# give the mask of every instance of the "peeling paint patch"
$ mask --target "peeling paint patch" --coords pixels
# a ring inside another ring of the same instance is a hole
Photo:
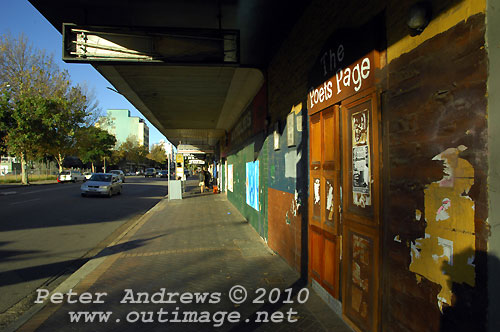
[[[474,182],[474,169],[468,161],[459,157],[459,154],[468,148],[462,145],[456,148],[449,148],[432,159],[443,161],[445,175],[442,179],[428,186],[424,191],[425,219],[427,223],[424,238],[417,239],[409,244],[411,257],[410,271],[415,272],[417,281],[424,277],[442,286],[441,290],[437,297],[437,304],[442,312],[443,304],[452,305],[452,283],[466,283],[474,287],[475,281],[475,269],[472,263],[474,259],[468,252],[475,251],[474,216],[474,203],[468,195],[470,189]],[[415,218],[420,221],[422,213],[417,209]]]
[[[297,216],[297,214],[301,204],[300,203],[299,195],[296,189],[295,192],[294,198],[292,202],[292,211],[294,216]]]
[[[415,217],[417,221],[420,221],[421,220],[422,212],[418,209],[416,209],[415,212]]]
[[[446,198],[442,200],[442,204],[439,208],[436,213],[436,221],[445,220],[449,218],[449,214],[445,211],[448,210],[451,205],[451,202],[449,198]]]
[[[302,109],[303,106],[302,103],[300,103],[292,107],[291,113],[295,113],[296,115],[300,113]]]

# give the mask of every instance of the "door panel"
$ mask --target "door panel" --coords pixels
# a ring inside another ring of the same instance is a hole
[[[359,95],[342,102],[341,110],[342,114],[343,141],[343,206],[342,211],[343,242],[342,291],[344,295],[343,313],[344,318],[363,331],[378,331],[379,321],[379,280],[380,202],[379,157],[380,152],[378,131],[379,119],[377,96],[375,92],[368,92],[363,96]]]
[[[323,245],[322,247],[323,242],[321,237],[321,233],[320,229],[316,228],[313,225],[311,233],[310,231],[311,239],[311,272],[317,277],[315,278],[320,278],[322,269],[323,254]]]
[[[334,298],[339,298],[340,292],[339,278],[340,268],[340,241],[339,237],[340,227],[340,216],[339,212],[340,202],[340,150],[339,138],[340,118],[338,106],[333,106],[311,116],[310,121],[310,149],[311,153],[310,176],[309,221],[309,247],[311,251],[310,270],[311,277],[323,286]]]
[[[349,104],[342,105],[344,147],[343,148],[343,168],[345,172],[343,183],[345,197],[343,207],[344,217],[354,221],[374,227],[378,227],[379,221],[379,154],[378,125],[373,126],[373,122],[378,123],[378,115],[375,94],[367,96]]]
[[[379,237],[377,232],[373,229],[364,225],[355,223],[347,223],[344,227],[345,246],[343,268],[343,291],[344,297],[343,310],[344,318],[353,323],[363,331],[378,331],[379,304],[378,300],[379,286]],[[347,280],[344,278],[351,278]]]
[[[322,281],[324,286],[335,298],[339,298],[339,287],[337,286],[339,281],[340,264],[339,259],[339,249],[338,251],[339,244],[338,238],[339,237],[335,236],[330,238],[325,236],[324,241],[325,246],[324,249],[324,271]]]

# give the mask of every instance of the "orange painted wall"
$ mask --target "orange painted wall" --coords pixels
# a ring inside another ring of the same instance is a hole
[[[294,194],[289,193],[274,189],[268,187],[268,244],[270,248],[284,258],[295,270],[300,271],[301,255],[301,215],[298,213]]]

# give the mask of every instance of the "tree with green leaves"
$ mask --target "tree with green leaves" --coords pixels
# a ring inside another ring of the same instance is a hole
[[[163,146],[159,144],[155,144],[151,149],[151,152],[147,155],[148,159],[149,159],[160,165],[165,164],[167,156]]]
[[[64,158],[73,152],[77,143],[75,135],[76,131],[83,125],[86,117],[86,98],[79,89],[78,87],[72,87],[66,94],[57,108],[52,109],[51,116],[51,124],[47,133],[48,139],[42,143],[45,150],[46,154],[53,156],[56,160],[59,166],[59,171],[63,171],[63,164]]]
[[[53,60],[53,56],[47,56],[44,51],[35,49],[23,34],[16,38],[9,35],[0,35],[0,88],[1,92],[0,115],[0,144],[5,151],[20,158],[22,166],[22,182],[28,185],[28,179],[25,171],[27,162],[50,154],[57,160],[61,171],[64,158],[73,148],[75,131],[91,117],[93,111],[97,114],[99,110],[95,101],[87,96],[88,89],[82,86],[72,87],[68,72],[60,70]]]
[[[76,152],[79,157],[84,163],[91,162],[92,164],[92,172],[95,172],[95,163],[100,162],[103,158],[111,156],[114,147],[116,143],[116,138],[104,130],[91,125],[87,127],[82,127],[77,130],[75,134],[77,144],[76,145]]]
[[[118,150],[121,154],[122,158],[128,162],[138,165],[144,163],[146,160],[148,152],[148,147],[138,143],[139,142],[135,136],[128,136],[126,141],[121,144]]]
[[[63,108],[65,101],[57,97],[47,98],[34,94],[20,94],[19,97],[13,100],[8,94],[4,92],[1,97],[0,110],[0,118],[8,120],[0,123],[0,128],[6,134],[3,138],[10,154],[20,157],[22,168],[22,184],[28,184],[26,169],[28,161],[38,159],[44,156],[46,152],[44,146],[41,142],[46,142],[50,141],[50,128],[54,125],[55,119],[52,115],[55,109]]]

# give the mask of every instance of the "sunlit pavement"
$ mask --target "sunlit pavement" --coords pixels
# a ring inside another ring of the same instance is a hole
[[[298,275],[278,256],[273,254],[253,229],[227,200],[224,195],[208,194],[197,194],[196,180],[188,181],[189,192],[183,200],[162,201],[137,222],[136,226],[128,231],[119,242],[113,244],[101,253],[98,265],[89,272],[79,271],[74,275],[76,280],[84,278],[76,284],[61,288],[61,292],[67,292],[70,286],[73,293],[89,292],[81,300],[73,294],[70,300],[77,303],[67,303],[67,298],[60,304],[51,303],[40,290],[40,301],[48,304],[27,322],[20,331],[231,331],[351,331],[326,305],[311,289],[304,289]],[[84,322],[85,312],[101,312],[108,317],[106,322]],[[80,315],[79,322],[71,322],[76,316]],[[246,299],[241,298],[246,290]],[[208,296],[203,300],[204,292]]]

